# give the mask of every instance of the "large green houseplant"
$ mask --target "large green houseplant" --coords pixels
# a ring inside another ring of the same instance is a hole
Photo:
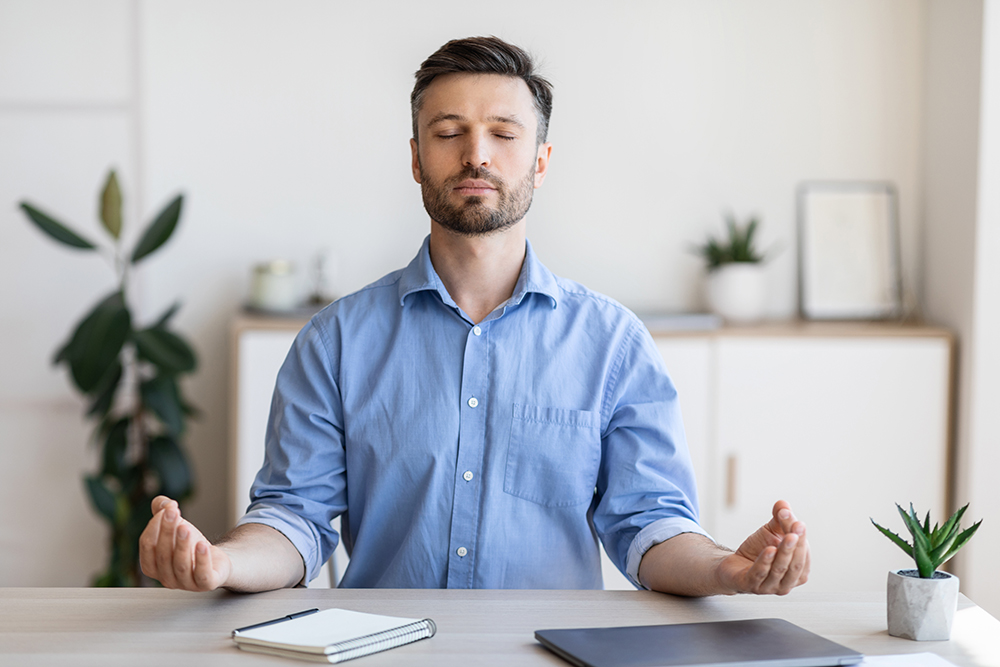
[[[181,444],[193,408],[183,400],[178,378],[195,370],[197,363],[192,347],[171,329],[171,320],[180,305],[176,304],[151,323],[138,326],[129,305],[129,280],[133,267],[163,246],[175,231],[181,213],[183,198],[179,194],[154,217],[129,253],[122,245],[122,197],[115,171],[110,171],[99,199],[99,218],[110,240],[102,244],[93,243],[29,202],[19,204],[30,220],[51,238],[71,248],[104,254],[115,270],[116,284],[79,322],[67,341],[58,350],[52,363],[66,365],[73,384],[88,400],[87,416],[95,423],[93,438],[101,449],[100,470],[83,478],[93,508],[111,525],[110,558],[106,571],[94,577],[95,586],[138,586],[142,581],[138,555],[138,538],[151,516],[150,500],[159,493],[181,500],[191,495],[193,478]]]

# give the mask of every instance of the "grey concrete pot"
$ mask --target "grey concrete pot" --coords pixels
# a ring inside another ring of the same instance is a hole
[[[893,636],[922,641],[949,640],[952,624],[957,607],[959,579],[953,575],[937,571],[933,579],[920,579],[916,570],[902,569],[889,572],[887,584],[887,609],[888,633]]]

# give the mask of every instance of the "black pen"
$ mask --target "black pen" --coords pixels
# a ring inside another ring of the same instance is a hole
[[[276,619],[235,629],[232,634],[235,636],[238,633],[244,632],[249,630],[263,627],[310,615],[319,611],[318,607],[311,609],[295,613]]]

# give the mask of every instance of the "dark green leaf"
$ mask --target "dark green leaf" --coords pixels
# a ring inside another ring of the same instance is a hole
[[[159,376],[141,384],[141,395],[144,403],[159,419],[173,437],[178,437],[184,432],[184,420],[181,400],[179,396],[176,381],[171,376]]]
[[[92,503],[95,509],[110,522],[115,523],[117,504],[115,494],[110,490],[107,487],[99,477],[90,476],[84,478],[85,483]]]
[[[982,522],[982,519],[974,524],[968,529],[959,534],[951,548],[944,558],[946,560],[956,553],[968,542],[978,529]]]
[[[107,414],[111,408],[123,373],[122,363],[116,358],[94,391],[96,397],[87,412],[88,416],[102,416]]]
[[[34,223],[44,232],[57,241],[74,248],[81,249],[92,249],[97,248],[94,244],[74,232],[62,224],[26,202],[21,202],[20,206]]]
[[[968,507],[968,504],[967,504],[955,512],[945,523],[941,528],[941,532],[945,535],[953,532],[957,532],[961,519]]]
[[[121,292],[114,292],[97,305],[79,324],[68,345],[58,356],[69,362],[74,381],[81,391],[91,394],[109,371],[116,360],[128,336],[131,323],[131,316],[125,305]]]
[[[881,526],[872,519],[870,519],[872,523],[878,530],[906,553],[909,557],[913,558],[913,550],[912,546],[898,535],[887,529]]]
[[[179,195],[167,205],[145,231],[133,252],[131,263],[136,263],[156,250],[170,238],[178,222],[182,208],[183,196]]]
[[[104,226],[114,239],[119,239],[122,225],[122,197],[115,171],[110,170],[101,198],[101,206],[100,217]]]
[[[156,474],[160,481],[160,493],[172,498],[179,499],[187,496],[191,488],[191,474],[185,456],[174,440],[166,437],[156,437],[149,444],[149,466]]]
[[[102,456],[102,474],[114,477],[121,478],[126,468],[125,456],[128,444],[127,439],[130,420],[122,419],[112,427],[105,440]]]
[[[166,326],[169,321],[176,313],[180,308],[181,304],[178,302],[172,305],[159,319],[153,326],[152,328],[162,328]]]
[[[182,338],[163,328],[153,327],[135,333],[133,337],[139,357],[154,364],[163,372],[169,374],[174,374],[193,371],[197,364],[193,351]]]

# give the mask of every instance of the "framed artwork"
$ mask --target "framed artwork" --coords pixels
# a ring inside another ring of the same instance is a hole
[[[830,182],[804,182],[798,190],[799,256],[799,304],[802,317],[815,320],[884,319],[900,317],[902,309],[901,275],[899,257],[897,199],[895,187],[889,182]]]

